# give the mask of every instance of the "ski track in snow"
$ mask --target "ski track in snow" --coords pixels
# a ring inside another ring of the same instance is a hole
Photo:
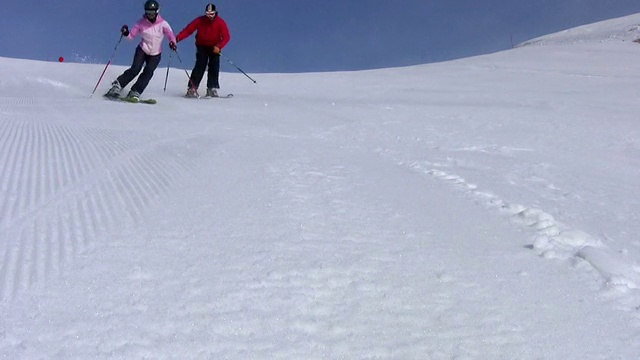
[[[457,174],[442,170],[447,166],[438,162],[411,159],[407,160],[401,151],[389,148],[379,148],[374,151],[380,156],[402,166],[445,182],[465,191],[478,203],[492,209],[496,209],[502,214],[509,217],[513,223],[533,232],[532,243],[527,247],[537,252],[541,257],[568,261],[573,267],[580,267],[584,261],[589,265],[587,269],[596,270],[603,280],[602,293],[609,298],[616,299],[623,309],[632,313],[640,320],[640,299],[640,264],[631,263],[611,250],[598,238],[579,229],[575,229],[557,220],[549,211],[507,201],[489,189],[482,189]],[[318,139],[331,139],[343,133],[353,133],[366,139],[366,123],[335,112],[331,109],[318,109],[314,112],[321,113],[328,119],[335,119],[347,124],[351,123],[360,124],[353,129],[347,130],[350,126],[340,125],[330,130],[314,135]],[[527,148],[478,145],[461,148],[451,148],[452,152],[472,152],[495,154],[506,154],[533,150]],[[539,183],[546,189],[539,195],[553,198],[563,198],[571,195],[544,179],[529,176],[526,181]],[[449,159],[452,169],[465,163],[465,159]],[[393,112],[393,108],[376,105],[386,112]],[[536,167],[545,167],[547,164],[537,164]],[[300,105],[292,103],[292,106]]]
[[[532,244],[527,247],[535,251],[541,256],[548,259],[568,260],[574,267],[579,267],[582,259],[600,274],[603,280],[603,294],[618,300],[624,310],[629,310],[636,315],[640,308],[640,265],[630,263],[611,251],[602,241],[581,230],[572,228],[555,219],[553,215],[541,209],[519,204],[510,203],[491,191],[483,189],[459,176],[442,170],[438,165],[427,161],[409,161],[401,160],[388,149],[379,149],[376,151],[381,157],[390,159],[400,166],[406,167],[416,172],[427,175],[452,185],[461,189],[481,205],[498,210],[510,218],[512,222],[533,232]],[[551,184],[546,184],[551,190],[559,190]],[[475,149],[465,149],[465,151],[472,151]],[[475,151],[483,151],[480,147]],[[512,149],[515,151],[524,149]]]
[[[280,314],[289,314],[293,323],[283,337],[295,339],[323,339],[322,343],[339,344],[334,349],[324,349],[325,353],[337,358],[350,354],[364,354],[368,357],[410,358],[420,353],[431,358],[446,358],[448,354],[458,354],[463,357],[484,355],[474,350],[483,347],[474,343],[480,338],[498,352],[520,347],[527,341],[522,329],[505,319],[499,306],[480,314],[473,310],[462,311],[458,309],[473,309],[473,302],[494,297],[491,291],[477,282],[462,280],[471,278],[464,271],[474,272],[469,269],[452,269],[433,271],[437,264],[426,264],[421,257],[420,243],[415,241],[414,234],[402,234],[412,245],[407,245],[398,240],[398,228],[392,207],[373,204],[363,199],[355,201],[353,197],[363,182],[370,180],[361,178],[358,170],[339,165],[322,166],[302,156],[295,161],[270,164],[270,173],[279,183],[280,195],[271,205],[276,209],[288,208],[291,223],[297,224],[300,241],[295,248],[309,248],[301,254],[318,254],[317,258],[302,260],[289,254],[282,255],[282,259],[270,259],[271,264],[293,259],[299,264],[293,272],[273,271],[239,282],[249,284],[258,304],[261,293],[282,289],[294,298],[282,300]],[[426,294],[407,282],[397,281],[413,271],[434,273],[434,281]],[[348,340],[356,334],[365,334],[377,340],[369,342],[366,348],[357,348]],[[433,348],[430,344],[435,337],[441,343],[456,344],[459,348],[445,346]],[[393,321],[397,329],[407,329],[403,336],[383,325]],[[305,355],[301,348],[297,354],[298,346],[292,345],[291,353],[278,356]],[[454,296],[462,286],[470,295],[465,299]],[[408,299],[433,299],[428,305],[408,302]],[[353,262],[342,259],[343,253],[360,260]],[[370,219],[383,219],[374,228],[370,224]],[[264,341],[264,351],[270,351],[268,344],[278,340]],[[358,327],[344,328],[341,324],[357,323]],[[291,300],[296,304],[294,314],[290,313]],[[309,209],[323,209],[317,213],[309,212]],[[255,318],[270,318],[267,313]],[[367,212],[367,219],[357,216]],[[238,290],[239,295],[246,294],[246,290]],[[448,331],[434,331],[445,327]],[[391,243],[384,239],[397,239]],[[468,320],[479,317],[478,322]],[[425,323],[432,324],[424,329]]]
[[[109,241],[101,238],[106,230],[140,223],[148,206],[171,187],[174,181],[195,165],[178,152],[173,155],[164,152],[161,157],[153,155],[162,145],[162,139],[151,140],[135,134],[108,129],[96,129],[62,125],[69,116],[48,110],[47,103],[41,100],[26,98],[20,99],[0,98],[0,111],[5,115],[0,123],[0,190],[3,200],[0,204],[0,230],[7,241],[0,244],[0,298],[10,301],[30,287],[61,275],[77,256],[87,250],[98,241]],[[39,107],[50,116],[46,121],[24,117],[20,109]]]

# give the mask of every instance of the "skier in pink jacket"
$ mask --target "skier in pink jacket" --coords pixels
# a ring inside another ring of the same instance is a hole
[[[158,14],[160,6],[156,0],[149,0],[144,3],[145,15],[129,30],[127,25],[122,25],[121,32],[123,36],[132,39],[140,34],[141,40],[135,51],[132,65],[112,83],[112,87],[104,96],[114,98],[119,98],[121,90],[125,87],[142,71],[142,73],[134,84],[126,97],[129,101],[138,101],[140,96],[143,92],[152,78],[153,74],[161,59],[162,40],[165,36],[168,39],[171,50],[176,51],[176,39],[170,25]]]

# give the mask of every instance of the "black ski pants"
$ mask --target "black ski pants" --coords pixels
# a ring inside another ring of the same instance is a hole
[[[155,55],[147,55],[138,45],[134,54],[133,62],[130,68],[117,78],[118,81],[123,88],[127,86],[140,72],[142,69],[142,73],[138,78],[134,85],[131,88],[131,90],[142,94],[153,76],[154,72],[159,64],[161,59],[161,54]],[[143,69],[144,64],[144,71]]]
[[[219,81],[220,59],[220,55],[213,52],[213,46],[196,46],[197,50],[196,55],[196,61],[190,79],[188,86],[190,88],[195,87],[197,90],[208,66],[207,81],[207,88],[213,88],[218,89],[220,88]]]

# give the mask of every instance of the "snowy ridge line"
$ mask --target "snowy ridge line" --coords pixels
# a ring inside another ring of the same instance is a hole
[[[610,19],[595,23],[581,26],[546,35],[526,41],[516,46],[517,47],[536,45],[561,45],[591,42],[601,42],[618,40],[623,41],[631,41],[640,37],[640,14],[633,14],[615,19]],[[595,27],[599,31],[593,31]]]
[[[178,146],[172,146],[172,151],[163,151],[161,156],[155,156],[158,146],[167,146],[162,141],[136,140],[100,130],[72,131],[65,127],[23,121],[0,121],[0,196],[3,200],[0,204],[0,298],[9,302],[34,285],[43,284],[45,280],[61,276],[73,263],[75,258],[96,243],[108,230],[123,226],[139,226],[149,205],[163,196],[183,176],[197,168],[194,160],[185,159]]]
[[[511,204],[492,193],[479,190],[477,185],[469,183],[463,178],[438,169],[429,168],[418,162],[411,162],[395,161],[398,165],[407,167],[416,172],[425,174],[460,188],[475,198],[480,199],[482,205],[497,209],[511,218],[512,222],[534,231],[533,243],[527,247],[535,251],[544,258],[577,261],[584,260],[602,276],[604,283],[603,292],[620,301],[627,309],[640,310],[640,265],[631,263],[612,253],[610,249],[599,240],[582,231],[570,228],[555,219],[552,215],[541,210],[517,204]],[[390,157],[384,150],[378,150],[379,154],[384,157]]]

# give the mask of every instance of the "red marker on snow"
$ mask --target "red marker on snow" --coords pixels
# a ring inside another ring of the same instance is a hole
[[[63,62],[64,60],[64,59],[62,56],[58,58],[59,63],[60,62]]]

